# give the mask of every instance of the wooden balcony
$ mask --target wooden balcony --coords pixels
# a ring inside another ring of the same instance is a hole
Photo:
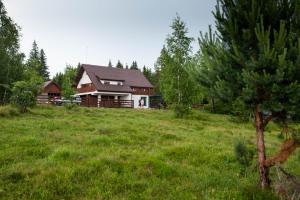
[[[80,93],[92,92],[96,90],[96,86],[95,88],[94,84],[84,84],[80,86],[82,87],[81,88],[77,88],[77,92]]]
[[[134,101],[132,100],[101,100],[99,103],[99,107],[108,108],[133,108],[134,106]]]

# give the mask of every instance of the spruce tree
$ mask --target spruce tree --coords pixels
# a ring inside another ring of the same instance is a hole
[[[63,84],[64,78],[64,73],[58,72],[60,73],[56,73],[56,74],[53,78],[53,82],[57,84],[61,89]]]
[[[29,57],[26,63],[26,69],[29,70],[35,71],[36,73],[42,77],[42,66],[40,52],[37,44],[35,40],[34,41],[32,45],[32,48],[29,54]]]
[[[113,66],[111,62],[111,60],[109,60],[108,67],[113,67]]]
[[[122,62],[121,64],[120,60],[118,60],[116,67],[117,68],[123,69],[124,68]]]
[[[200,45],[203,52],[206,68],[206,75],[213,77],[214,82],[211,86],[218,98],[228,101],[241,103],[245,109],[253,113],[257,140],[258,162],[258,167],[260,178],[260,184],[261,188],[268,188],[270,184],[269,173],[269,168],[284,161],[277,154],[274,159],[266,159],[265,130],[270,120],[283,121],[289,118],[293,119],[296,114],[299,113],[300,93],[300,4],[299,0],[269,0],[235,1],[219,0],[214,15],[216,20],[217,34],[219,42],[215,43],[211,37],[204,37],[200,38]],[[294,148],[297,141],[292,140],[287,144],[292,144],[290,153],[294,151]]]
[[[30,59],[35,60],[39,60],[40,58],[40,54],[38,46],[35,40],[34,41],[32,45],[32,48],[29,55],[29,61]]]
[[[150,68],[147,68],[144,64],[143,71],[142,72],[145,77],[152,83],[152,72]]]
[[[136,61],[133,61],[132,66],[131,64],[130,69],[137,70],[138,70],[138,65]]]
[[[44,81],[48,81],[49,79],[49,73],[47,63],[47,59],[45,53],[43,49],[41,49],[40,54],[40,58],[41,68],[39,73],[40,75],[44,80]]]

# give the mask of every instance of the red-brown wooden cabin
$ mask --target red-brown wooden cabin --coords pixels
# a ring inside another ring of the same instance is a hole
[[[42,95],[47,95],[49,99],[52,99],[54,97],[60,97],[61,95],[61,90],[59,86],[55,83],[52,81],[48,81],[44,83],[42,90]]]

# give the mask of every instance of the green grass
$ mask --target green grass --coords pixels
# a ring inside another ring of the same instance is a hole
[[[272,194],[257,191],[256,187],[258,178],[254,160],[244,176],[240,176],[240,166],[234,157],[233,146],[237,140],[245,140],[247,144],[254,147],[256,138],[252,124],[235,123],[230,116],[218,115],[195,111],[189,119],[175,119],[171,111],[115,109],[90,109],[78,108],[70,111],[63,108],[44,108],[32,109],[30,113],[22,115],[9,114],[9,117],[0,115],[0,199],[139,199],[268,199],[272,199]],[[268,154],[274,153],[282,141],[278,138],[279,128],[272,124],[266,134]],[[284,166],[290,172],[300,177],[300,160],[298,151]]]

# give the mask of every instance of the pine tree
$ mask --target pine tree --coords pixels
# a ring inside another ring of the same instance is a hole
[[[43,49],[41,49],[40,54],[40,55],[41,71],[39,73],[44,80],[44,81],[48,81],[49,79],[49,73],[47,63],[47,59],[45,53]]]
[[[122,68],[124,68],[122,63],[121,63],[119,59],[118,62],[116,66],[116,68],[124,69]]]
[[[288,117],[292,119],[299,112],[300,94],[300,23],[300,2],[297,0],[270,0],[234,1],[218,0],[218,4],[214,13],[216,21],[217,33],[219,43],[214,43],[211,37],[204,37],[200,38],[200,46],[204,53],[203,54],[206,67],[206,74],[212,77],[215,81],[211,86],[214,90],[216,95],[222,100],[236,102],[243,105],[246,110],[253,113],[256,130],[258,157],[258,168],[260,176],[260,186],[263,188],[268,188],[270,184],[269,173],[269,168],[278,162],[282,162],[280,154],[274,157],[280,160],[275,161],[266,157],[265,141],[264,132],[270,120],[283,121]],[[296,141],[291,140],[289,144],[296,144]],[[294,149],[295,145],[289,148]]]
[[[132,65],[131,65],[130,69],[137,70],[138,70],[138,65],[136,61],[133,61]]]
[[[109,60],[108,67],[113,67],[113,66],[111,62],[111,60]]]

